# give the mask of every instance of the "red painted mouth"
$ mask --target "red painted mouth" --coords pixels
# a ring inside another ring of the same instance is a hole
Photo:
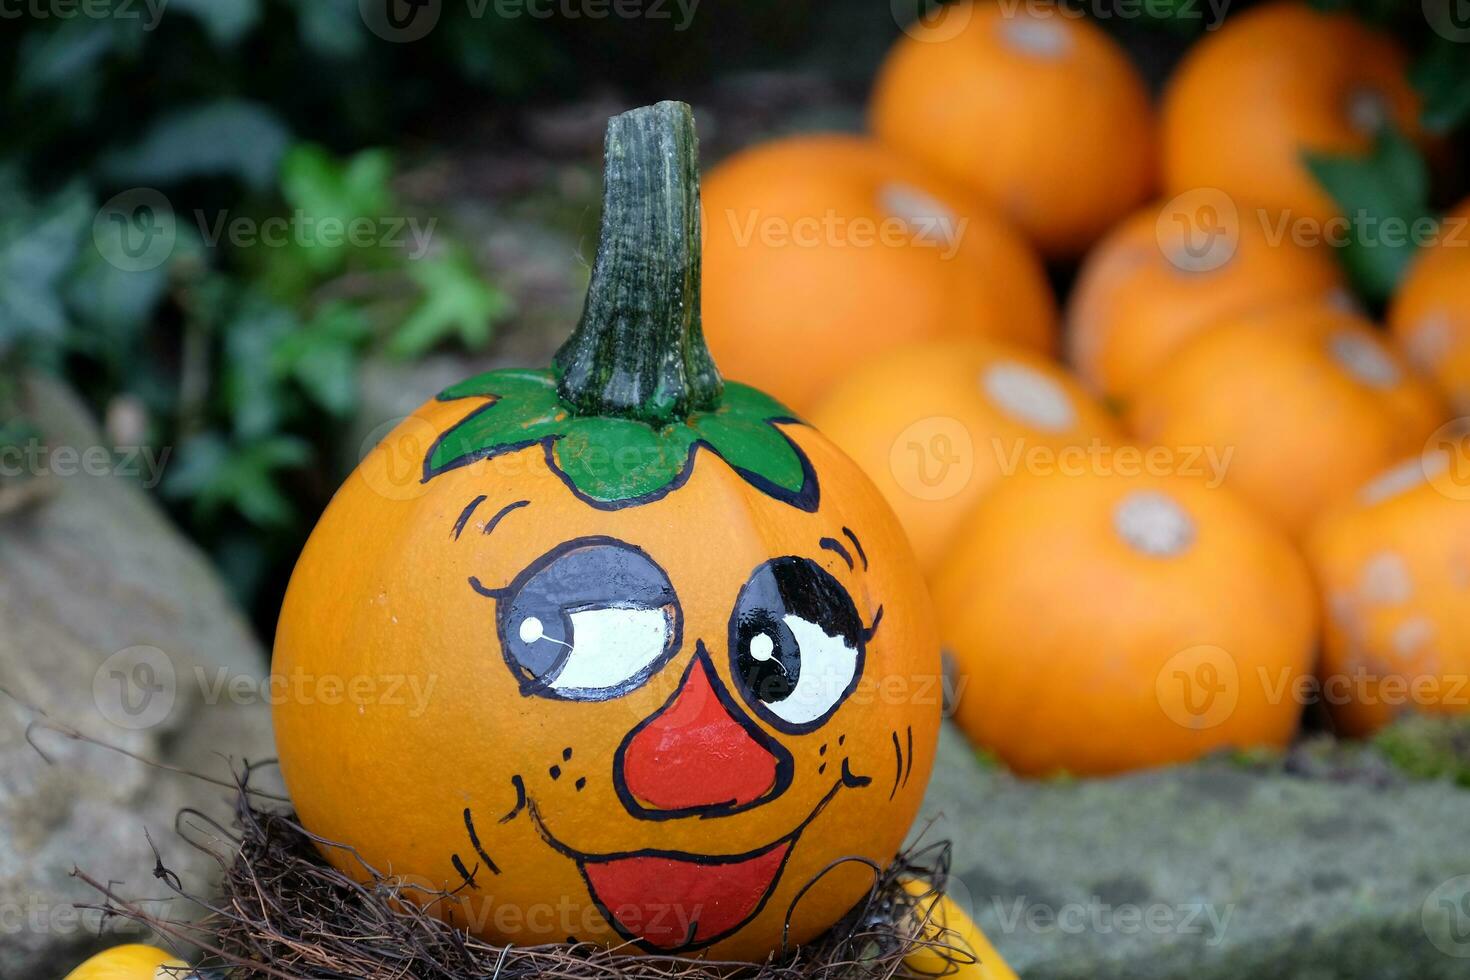
[[[653,949],[668,951],[705,946],[730,933],[754,916],[769,896],[793,844],[788,838],[752,855],[729,861],[707,858],[694,859],[660,855],[643,855],[582,862],[579,866],[594,899],[620,934]]]

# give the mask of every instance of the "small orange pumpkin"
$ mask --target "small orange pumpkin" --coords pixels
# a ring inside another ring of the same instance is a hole
[[[283,606],[274,653],[275,729],[284,778],[305,827],[352,850],[324,847],[326,857],[350,875],[365,876],[364,864],[408,877],[432,910],[496,942],[590,941],[637,950],[755,960],[814,938],[855,905],[902,842],[922,798],[939,728],[938,649],[923,582],[894,515],[852,461],[765,394],[720,379],[701,340],[698,315],[699,243],[693,120],[687,106],[665,103],[614,118],[608,132],[604,231],[582,320],[551,371],[495,371],[453,387],[415,412],[366,458],[333,499],[299,559]]]
[[[1121,47],[1093,22],[1050,3],[1015,4],[965,1],[946,5],[930,19],[910,26],[888,56],[875,85],[870,113],[872,129],[880,140],[967,187],[1004,214],[1049,257],[1077,256],[1118,220],[1145,201],[1154,189],[1157,171],[1155,120],[1145,83]]]
[[[1470,503],[1470,486],[1463,480],[1470,442],[1462,437],[1383,473],[1322,517],[1307,540],[1307,550],[1323,593],[1326,634],[1320,669],[1322,695],[1340,729],[1348,735],[1366,735],[1407,713],[1458,714],[1470,712]]]
[[[1342,306],[1351,302],[1334,257],[1327,250],[1300,246],[1288,237],[1274,242],[1254,213],[1229,210],[1229,201],[1218,201],[1218,195],[1190,195],[1142,210],[1117,227],[1087,256],[1070,300],[1067,318],[1070,358],[1081,376],[1104,396],[1122,402],[1187,340],[1220,320],[1277,307],[1315,301]]]
[[[1240,208],[1264,207],[1276,218],[1311,220],[1319,234],[1329,221],[1340,216],[1339,208],[1307,169],[1303,154],[1363,155],[1368,152],[1378,131],[1387,123],[1417,139],[1420,101],[1408,78],[1406,56],[1392,37],[1372,30],[1350,13],[1318,11],[1301,2],[1276,2],[1228,18],[1221,28],[1194,45],[1168,83],[1164,96],[1162,126],[1164,179],[1169,196],[1208,187],[1230,194]]]
[[[1056,304],[1038,257],[1018,234],[967,195],[870,141],[848,135],[794,137],[741,152],[714,169],[704,184],[705,261],[703,271],[703,318],[710,349],[729,376],[761,387],[799,412],[807,412],[828,387],[853,367],[905,342],[942,337],[994,337],[1048,352],[1055,347]]]
[[[935,602],[958,675],[956,720],[971,738],[1022,774],[1102,774],[1189,760],[1222,747],[1285,746],[1297,726],[1300,704],[1290,696],[1309,674],[1315,631],[1315,601],[1305,564],[1289,541],[1226,489],[1190,478],[1128,471],[1121,457],[1081,473],[1030,475],[1002,482],[978,504],[936,577]]]
[[[862,466],[899,516],[925,572],[934,570],[951,544],[954,531],[977,501],[996,481],[1035,465],[1057,465],[1065,450],[1104,446],[1120,435],[1115,421],[1065,370],[1040,354],[1000,343],[979,341],[936,341],[902,348],[855,371],[836,386],[811,414],[812,422]]]
[[[1470,413],[1470,198],[1443,219],[1440,238],[1418,254],[1393,300],[1388,321],[1394,335],[1418,370],[1437,382],[1459,413]]]
[[[1323,508],[1399,458],[1418,450],[1449,414],[1437,392],[1413,373],[1370,323],[1355,315],[1314,304],[1279,309],[1223,322],[1183,345],[1137,392],[1127,418],[1134,434],[1144,441],[1176,448],[1210,447],[1226,460],[1225,481],[1294,536],[1302,534]]]

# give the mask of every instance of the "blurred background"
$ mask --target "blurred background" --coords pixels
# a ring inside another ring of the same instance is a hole
[[[696,107],[705,173],[705,330],[725,374],[770,390],[858,458],[895,507],[927,572],[946,633],[952,713],[931,795],[932,835],[953,838],[962,896],[1005,958],[1029,977],[1461,977],[1470,964],[1470,463],[1462,422],[1470,408],[1470,11],[1465,0],[1258,3],[1226,0],[1002,0],[977,4],[652,0],[0,0],[0,688],[0,941],[0,977],[47,977],[102,941],[71,867],[151,868],[139,825],[165,826],[199,791],[32,725],[38,715],[191,770],[270,755],[269,711],[259,685],[291,565],[336,486],[396,422],[449,383],[489,367],[544,364],[577,319],[598,231],[602,131],[610,114],[665,98]]]

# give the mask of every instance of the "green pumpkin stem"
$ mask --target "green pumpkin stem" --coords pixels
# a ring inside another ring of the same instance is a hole
[[[576,329],[554,358],[560,396],[577,415],[621,417],[661,427],[718,406],[724,388],[703,337],[700,316],[700,274],[701,252],[697,142],[692,112],[687,104],[668,101],[626,112],[609,120],[605,145],[604,200],[601,233],[583,313]]]

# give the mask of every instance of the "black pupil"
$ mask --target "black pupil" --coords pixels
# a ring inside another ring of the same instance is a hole
[[[790,696],[797,686],[802,669],[802,653],[799,642],[785,621],[788,616],[801,619],[857,648],[862,630],[859,614],[845,590],[837,580],[810,559],[784,556],[759,567],[742,591],[731,623],[731,642],[735,671],[748,696],[764,704],[776,704]]]

